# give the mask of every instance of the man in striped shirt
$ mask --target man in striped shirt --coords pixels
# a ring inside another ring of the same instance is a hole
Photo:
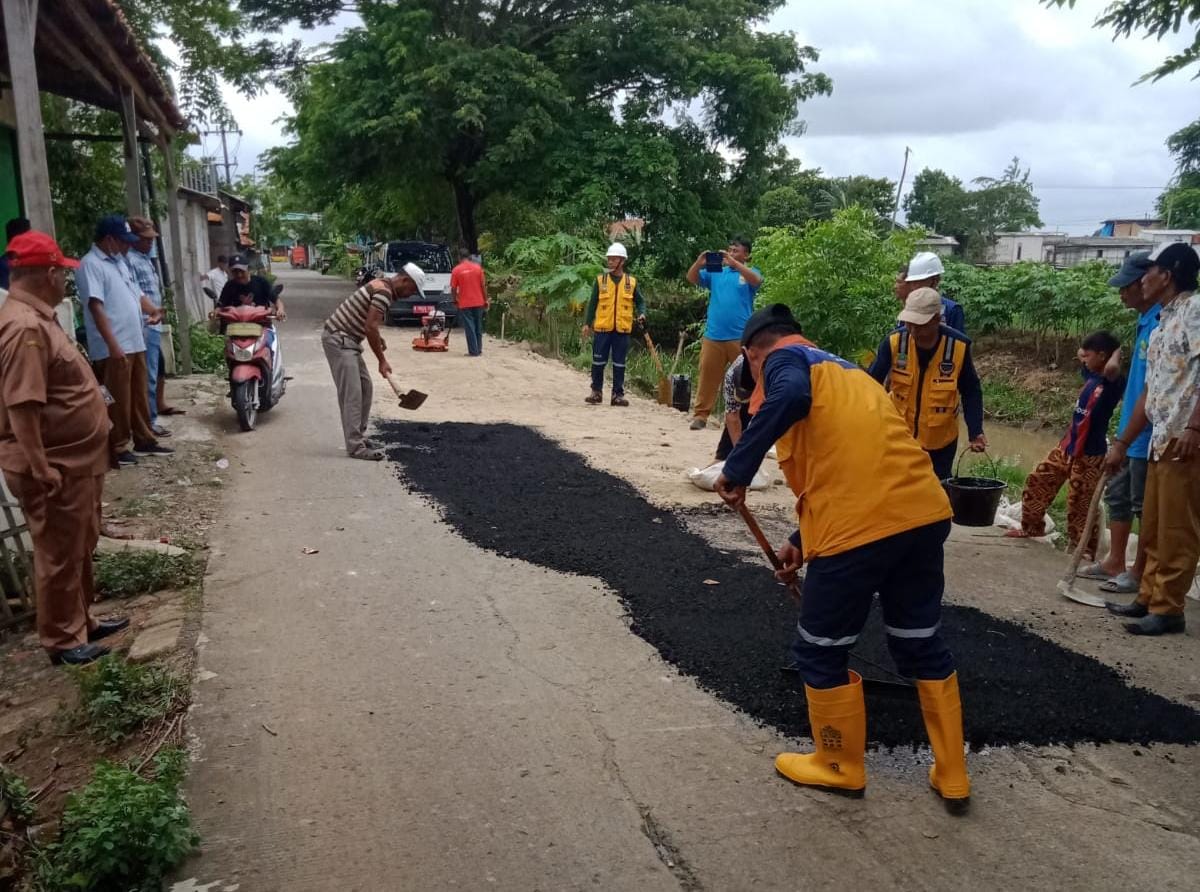
[[[379,330],[390,304],[396,300],[418,295],[424,298],[425,273],[415,263],[408,263],[391,280],[380,278],[367,283],[342,302],[325,323],[322,338],[322,345],[332,373],[337,392],[347,455],[357,459],[379,461],[384,457],[378,445],[364,436],[369,419],[373,395],[373,385],[363,357],[363,339],[367,341],[378,362],[379,373],[387,379],[393,371],[385,356],[385,346]]]

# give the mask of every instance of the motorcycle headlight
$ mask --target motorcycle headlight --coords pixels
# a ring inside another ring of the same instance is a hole
[[[236,361],[243,362],[248,362],[252,360],[255,351],[253,347],[246,347],[234,346],[233,351],[233,356]]]

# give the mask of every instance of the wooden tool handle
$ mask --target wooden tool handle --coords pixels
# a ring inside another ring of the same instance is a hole
[[[647,330],[644,334],[644,341],[648,350],[650,353],[659,373],[659,377],[666,378],[666,373],[650,335]]]
[[[747,505],[743,502],[737,510],[773,567],[777,572],[781,572],[785,569],[782,562],[773,548]],[[791,593],[796,600],[801,600],[801,593],[799,585],[794,579],[788,586]]]
[[[403,392],[397,383],[393,375],[388,375],[387,380],[393,391],[398,398],[404,396]]]
[[[1105,471],[1098,482],[1092,497],[1080,540],[1075,549],[1070,567],[1066,578],[1070,581],[1074,579],[1082,560],[1084,552],[1090,539],[1093,525],[1097,518],[1099,504],[1110,473]]]

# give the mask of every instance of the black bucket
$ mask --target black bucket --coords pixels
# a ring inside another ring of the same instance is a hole
[[[671,404],[673,408],[685,413],[690,410],[691,402],[691,394],[690,377],[686,375],[671,375]]]
[[[953,513],[953,523],[970,527],[988,527],[994,524],[1000,500],[1008,485],[1004,481],[994,477],[964,477],[957,475],[962,458],[961,454],[956,465],[955,476],[942,481],[949,498]],[[993,460],[991,473],[995,474],[995,464]]]

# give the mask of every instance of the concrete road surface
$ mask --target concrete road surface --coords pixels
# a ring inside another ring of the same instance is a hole
[[[1185,748],[1081,747],[1074,751],[1018,748],[972,755],[975,808],[966,820],[949,818],[925,787],[928,753],[871,754],[868,798],[852,802],[793,787],[774,776],[770,760],[790,743],[748,721],[664,664],[651,647],[628,631],[618,599],[592,579],[565,576],[478,550],[440,523],[436,507],[408,495],[389,465],[348,460],[342,450],[334,393],[318,340],[319,324],[350,286],[312,273],[282,272],[290,319],[280,334],[292,381],[285,399],[249,434],[238,433],[230,410],[226,448],[236,470],[225,497],[226,520],[214,532],[193,717],[195,759],[188,792],[203,839],[203,854],[184,865],[174,889],[303,892],[468,889],[1036,889],[1193,888],[1200,863],[1196,752]],[[419,368],[417,386],[432,393],[422,417],[440,421],[440,394],[470,392],[467,376],[487,376],[490,361],[534,391],[545,363],[508,348],[474,361],[454,356],[416,358],[407,351],[408,334],[388,331],[398,371]],[[395,400],[377,376],[376,404],[383,412]]]

